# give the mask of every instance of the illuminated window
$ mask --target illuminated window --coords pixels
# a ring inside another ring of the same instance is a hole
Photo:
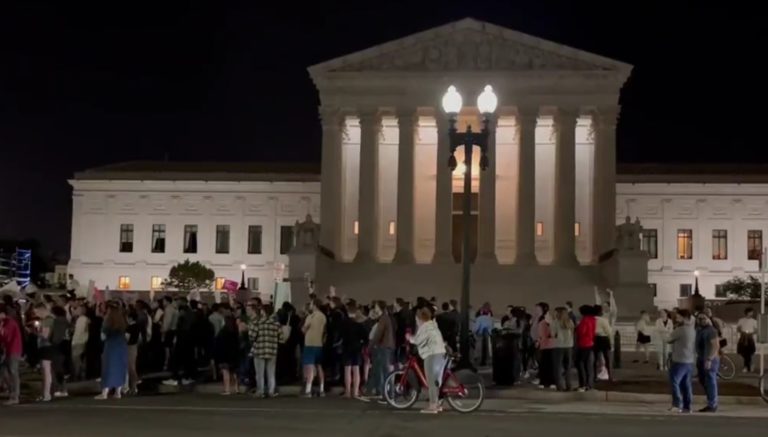
[[[720,229],[712,230],[712,260],[727,260],[727,230]]]
[[[227,279],[223,277],[218,277],[216,278],[215,279],[215,284],[214,289],[217,290],[223,290],[224,285],[224,281]]]
[[[539,236],[543,236],[544,234],[544,226],[543,222],[537,222],[536,225],[536,235]]]
[[[126,276],[120,276],[118,282],[118,289],[123,290],[130,290],[131,288],[131,282],[130,277]]]
[[[693,258],[693,252],[692,229],[679,229],[677,232],[677,259],[684,260],[689,260]]]
[[[658,257],[657,248],[658,250],[658,237],[656,229],[643,229],[642,233],[641,246],[641,250],[642,250],[648,253],[650,259],[657,259]]]
[[[748,230],[748,260],[760,260],[762,251],[762,230]]]
[[[163,287],[163,278],[159,276],[152,276],[151,279],[151,290],[161,290]]]
[[[356,221],[354,221],[353,229],[354,235],[358,235],[359,233],[359,223],[356,219]]]
[[[580,236],[580,222],[575,222],[574,225],[574,234],[576,237]]]
[[[395,227],[395,221],[390,221],[388,227],[388,231],[389,235],[395,235],[396,228]]]

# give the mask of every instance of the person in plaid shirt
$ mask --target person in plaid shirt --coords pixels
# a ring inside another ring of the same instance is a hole
[[[272,304],[267,304],[262,307],[262,312],[256,320],[249,324],[248,332],[252,345],[251,352],[254,358],[256,372],[257,392],[257,396],[262,397],[272,397],[276,396],[275,388],[276,384],[275,379],[275,373],[277,354],[281,331],[279,323],[274,319],[274,310]],[[264,378],[266,370],[268,390],[265,395]]]

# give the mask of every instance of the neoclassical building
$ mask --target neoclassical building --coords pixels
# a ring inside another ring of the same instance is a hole
[[[615,136],[619,92],[632,68],[626,64],[473,19],[465,19],[308,68],[319,94],[323,132],[321,245],[332,255],[319,257],[318,279],[321,286],[333,285],[349,294],[386,295],[395,292],[409,298],[418,295],[458,295],[456,261],[462,256],[458,242],[465,231],[471,234],[476,271],[473,281],[476,299],[532,304],[540,299],[592,298],[592,287],[599,282],[598,259],[613,248],[615,213]],[[490,165],[486,171],[473,170],[473,220],[468,230],[458,214],[462,189],[462,166],[452,173],[449,167],[448,120],[439,103],[449,85],[455,85],[468,103],[459,115],[459,127],[470,125],[479,131],[480,115],[473,101],[487,83],[496,90],[500,106],[491,122]]]

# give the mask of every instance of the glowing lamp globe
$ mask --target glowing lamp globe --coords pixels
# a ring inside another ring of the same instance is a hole
[[[494,113],[497,107],[498,103],[498,99],[490,85],[486,85],[483,92],[478,96],[477,102],[477,106],[479,110],[482,114],[489,114]]]
[[[246,270],[247,267],[246,264],[241,264],[240,268],[242,269],[240,270]]]
[[[454,115],[459,113],[463,104],[461,95],[456,90],[455,86],[449,86],[449,87],[442,99],[442,104],[444,111],[448,114],[454,114]]]

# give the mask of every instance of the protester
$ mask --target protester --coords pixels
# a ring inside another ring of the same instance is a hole
[[[599,305],[595,305],[596,325],[595,348],[595,378],[602,380],[612,380],[612,374],[611,361],[612,337],[613,328],[609,320],[606,316],[604,306]]]
[[[582,392],[594,389],[595,376],[594,355],[596,332],[596,320],[594,307],[589,305],[583,305],[580,309],[581,319],[575,331],[576,342],[577,346],[576,353],[576,364],[579,381],[579,391]]]
[[[442,305],[442,312],[436,316],[435,320],[442,336],[449,348],[454,351],[458,350],[457,340],[459,335],[460,318],[457,311],[453,308],[449,302],[444,302]]]
[[[408,341],[417,346],[419,355],[423,360],[426,380],[428,386],[429,404],[427,408],[422,410],[421,413],[436,414],[441,411],[438,401],[439,390],[442,383],[442,377],[445,365],[445,354],[446,352],[444,342],[437,325],[432,319],[432,314],[428,309],[422,308],[417,313],[417,322],[418,328],[415,336],[409,335]]]
[[[229,309],[228,305],[213,305],[214,311],[209,318],[212,322],[216,334],[213,341],[213,357],[215,365],[221,373],[223,384],[223,390],[221,394],[226,396],[239,393],[238,371],[241,362],[240,349],[240,335],[236,319]]]
[[[50,312],[48,305],[44,303],[37,303],[34,308],[35,315],[38,319],[37,325],[38,352],[40,360],[42,377],[42,395],[37,401],[48,402],[52,399],[51,389],[53,378],[52,365],[56,352],[51,342],[50,338],[54,323],[54,319]]]
[[[22,357],[22,338],[21,329],[17,321],[13,315],[13,309],[9,306],[4,306],[0,311],[0,351],[4,351],[0,365],[0,381],[7,381],[9,392],[9,399],[3,404],[7,406],[16,405],[20,403],[20,374],[19,367]]]
[[[644,364],[648,364],[650,360],[650,354],[648,346],[652,342],[651,332],[652,326],[650,318],[647,312],[643,310],[640,313],[640,317],[635,326],[637,334],[636,343],[636,352],[644,352]],[[632,362],[639,363],[638,358]]]
[[[312,397],[312,389],[316,373],[318,378],[320,396],[325,396],[325,389],[324,385],[325,375],[322,366],[323,338],[325,334],[326,323],[327,319],[321,310],[322,302],[318,299],[314,299],[309,305],[309,313],[305,319],[302,331],[305,336],[304,348],[302,358],[302,363],[304,367],[305,386],[304,393],[304,397]]]
[[[169,369],[171,359],[174,348],[178,318],[177,308],[172,296],[166,295],[163,300],[164,304],[162,307],[162,337],[165,348],[165,357],[164,368],[165,370]]]
[[[553,345],[552,353],[553,359],[553,379],[556,386],[559,391],[571,391],[572,389],[570,374],[573,363],[574,333],[574,323],[567,308],[565,307],[559,307],[555,309],[555,317],[551,325],[552,329]]]
[[[360,392],[360,388],[361,378],[360,369],[363,364],[362,354],[364,345],[367,343],[368,338],[366,330],[362,323],[363,319],[361,314],[358,309],[356,303],[351,302],[347,304],[348,317],[345,319],[342,331],[343,339],[343,352],[342,356],[344,368],[344,385],[345,389],[344,396],[350,398],[361,399]]]
[[[72,337],[72,345],[71,349],[72,353],[72,379],[79,380],[85,377],[84,367],[85,363],[85,354],[89,336],[89,325],[90,321],[86,315],[86,309],[85,305],[81,304],[75,307],[74,312],[74,327]]]
[[[657,369],[663,371],[667,371],[670,349],[668,341],[669,336],[674,329],[673,322],[670,316],[670,312],[666,310],[659,310],[659,316],[655,323],[655,330],[653,335],[657,357]]]
[[[135,308],[131,308],[128,313],[126,333],[127,341],[128,373],[128,393],[134,395],[138,394],[138,375],[137,364],[139,345],[145,335],[142,331],[142,327],[138,321],[138,314]]]
[[[394,338],[394,327],[384,301],[375,301],[371,317],[377,320],[369,336],[370,341],[369,345],[372,358],[372,373],[368,382],[367,387],[369,395],[378,395],[378,402],[385,403],[384,397],[384,385],[386,377],[391,370],[394,349],[395,345]],[[433,315],[430,310],[430,317]]]
[[[534,316],[536,319],[536,323],[532,328],[531,334],[535,341],[539,356],[539,388],[546,388],[557,389],[556,382],[553,377],[554,373],[554,359],[553,352],[554,344],[551,326],[552,319],[549,313],[549,305],[544,302],[536,303]]]
[[[756,350],[756,346],[755,337],[758,325],[755,316],[755,311],[751,308],[747,308],[744,313],[744,317],[740,319],[737,324],[737,331],[739,335],[739,339],[737,345],[737,353],[743,358],[743,371],[744,373],[752,371],[752,360]]]
[[[696,333],[690,311],[681,308],[676,315],[676,327],[670,335],[668,341],[671,345],[671,362],[669,374],[672,392],[672,403],[671,412],[684,413],[690,413],[692,406],[692,383],[693,367],[695,360]]]
[[[257,396],[263,398],[276,396],[276,382],[275,375],[276,361],[280,336],[280,324],[275,320],[273,308],[271,304],[267,304],[262,307],[262,313],[260,318],[249,325],[249,334],[252,344],[252,354],[254,358],[255,370],[257,389]],[[267,386],[265,392],[265,371],[266,373]]]
[[[712,321],[707,315],[702,313],[698,317],[699,330],[696,333],[696,344],[697,370],[699,381],[705,391],[707,399],[707,405],[698,411],[706,413],[716,412],[718,407],[718,377],[717,375],[720,361],[719,356],[719,336],[717,331],[714,327]]]
[[[53,384],[54,397],[61,398],[69,396],[66,387],[66,382],[69,365],[71,361],[70,324],[67,318],[67,314],[64,308],[58,305],[54,305],[51,309],[51,313],[54,317],[52,329],[51,328],[50,341],[53,349],[52,362]]]
[[[94,399],[101,400],[107,400],[111,390],[115,399],[121,399],[121,388],[125,385],[128,366],[128,351],[126,339],[127,322],[122,307],[115,301],[108,303],[102,331],[104,339],[103,364],[101,380],[102,392]]]

